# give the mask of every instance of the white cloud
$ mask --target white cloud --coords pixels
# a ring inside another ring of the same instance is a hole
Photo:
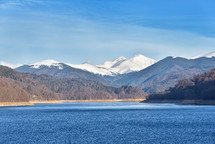
[[[0,56],[1,57],[12,55],[11,59],[18,58],[18,63],[23,63],[29,59],[33,61],[37,61],[37,59],[46,59],[51,58],[69,62],[68,59],[73,58],[72,63],[81,63],[87,59],[100,63],[105,60],[110,60],[122,55],[128,57],[141,53],[147,56],[158,60],[170,55],[175,56],[180,56],[191,57],[200,54],[214,51],[215,43],[215,39],[206,37],[201,35],[182,31],[176,31],[157,29],[145,27],[125,25],[126,24],[117,24],[105,23],[83,19],[77,16],[65,15],[64,16],[38,13],[30,16],[28,12],[24,17],[18,18],[11,17],[1,18],[0,23],[0,49],[2,52]]]
[[[0,8],[4,9],[8,9],[17,7],[21,7],[33,4],[42,4],[45,2],[41,0],[3,0],[1,1],[0,2]]]

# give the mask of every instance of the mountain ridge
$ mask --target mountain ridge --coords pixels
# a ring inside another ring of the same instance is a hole
[[[56,78],[74,78],[86,80],[92,80],[104,83],[104,84],[111,85],[111,83],[107,80],[105,80],[98,76],[90,72],[75,68],[72,67],[63,63],[57,63],[57,65],[45,66],[47,65],[40,65],[40,67],[38,68],[32,68],[31,69],[32,65],[24,65],[15,69],[17,71],[23,73],[31,73],[39,75],[41,75],[43,74],[52,76]]]
[[[122,56],[112,61],[107,61],[100,65],[82,64],[77,65],[68,63],[60,62],[54,60],[48,59],[50,60],[45,60],[24,66],[29,66],[29,68],[36,69],[40,69],[38,68],[46,66],[49,67],[58,67],[58,69],[63,69],[62,63],[63,64],[67,65],[73,68],[79,69],[90,72],[94,74],[100,75],[103,76],[107,75],[110,76],[114,76],[128,73],[141,70],[157,62],[157,61],[154,60],[150,58],[146,57],[142,55],[136,55],[135,57],[128,59]],[[16,68],[16,69],[20,70],[20,67]]]
[[[204,57],[209,58],[215,57],[215,51],[205,54],[200,55],[189,58],[191,59],[196,59]]]
[[[194,75],[193,77],[186,79],[180,80],[174,87],[162,92],[154,93],[148,96],[145,102],[158,102],[156,103],[163,102],[161,103],[170,102],[175,102],[184,103],[203,104],[213,104],[214,106],[215,98],[215,94],[214,96],[215,90],[215,69],[213,69],[209,71],[202,74]]]
[[[145,69],[142,70],[123,77],[113,82],[116,83],[120,85],[127,85],[136,86],[143,89],[145,91],[149,93],[157,92],[166,90],[167,89],[174,86],[179,80],[190,77],[194,75],[202,73],[212,69],[215,68],[215,57],[209,58],[203,57],[195,59],[189,59],[178,57],[175,58],[171,57],[167,57],[152,65],[150,66]]]
[[[73,68],[72,65],[62,63],[53,61],[54,65],[47,64],[47,66],[41,65],[40,70],[36,64],[36,68],[30,68],[33,66],[26,66],[21,69],[16,69],[17,71],[22,72],[29,72],[37,74],[45,74],[53,76],[57,78],[75,78],[89,80],[93,80],[101,82],[108,85],[113,86],[119,87],[125,85],[138,87],[149,93],[164,91],[170,87],[173,87],[179,80],[190,77],[194,75],[202,73],[214,68],[215,68],[215,57],[213,57],[214,52],[209,53],[205,55],[194,59],[185,58],[181,57],[173,57],[169,56],[159,61],[149,65],[149,66],[144,68],[146,62],[150,62],[151,59],[146,57],[142,55],[137,55],[131,59],[127,59],[124,57],[120,57],[112,61],[113,62],[108,61],[96,67],[89,64],[82,64],[82,69],[78,68]],[[89,71],[95,70],[95,68],[103,73],[110,73],[107,75],[103,75],[95,74]],[[138,69],[134,69],[138,67],[135,63],[143,64],[141,70],[136,70]],[[132,71],[127,73],[128,69],[133,69]],[[115,74],[120,72],[121,69],[123,74]],[[112,70],[111,72],[108,70]],[[84,68],[89,67],[86,69]]]

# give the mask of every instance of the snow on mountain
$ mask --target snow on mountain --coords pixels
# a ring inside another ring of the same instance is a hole
[[[12,64],[2,61],[0,61],[0,65],[6,66],[9,67],[13,69],[22,65],[17,64]]]
[[[31,68],[38,69],[42,66],[53,67],[58,67],[59,69],[63,69],[63,65],[61,64],[65,64],[71,67],[87,71],[91,72],[95,74],[106,75],[114,75],[114,74],[105,68],[101,68],[93,65],[87,64],[81,64],[77,65],[73,64],[60,62],[53,60],[42,60],[44,61],[37,62],[29,65],[30,67]]]
[[[148,58],[142,55],[138,55],[130,59],[126,59],[125,57],[120,57],[112,61],[107,61],[100,65],[96,65],[96,66],[88,64],[74,65],[66,63],[68,65],[72,67],[84,70],[91,72],[95,74],[106,75],[113,76],[119,74],[125,74],[130,72],[139,71],[155,63],[156,63],[156,61],[150,58]]]
[[[210,53],[209,53],[197,56],[190,58],[191,59],[195,59],[199,58],[204,57],[210,58],[215,57],[215,51]]]
[[[70,66],[74,68],[80,69],[91,72],[95,74],[104,75],[115,75],[115,74],[108,70],[108,69],[92,65],[88,64],[72,65],[74,64],[65,63],[65,64]]]
[[[59,69],[63,69],[63,66],[59,63],[62,63],[54,60],[52,60],[48,59],[50,60],[45,60],[31,64],[30,63],[31,68],[39,69],[41,66],[54,67],[58,67]]]
[[[136,56],[130,59],[127,59],[118,63],[114,64],[110,69],[110,71],[115,72],[113,73],[123,74],[136,71],[139,71],[148,67],[157,62],[156,60],[146,57],[142,55],[136,55]]]
[[[118,58],[113,61],[107,61],[100,65],[97,65],[97,67],[99,67],[109,69],[113,66],[117,64],[121,63],[126,60],[128,60],[124,57],[122,56]]]
[[[82,64],[77,65],[68,63],[64,63],[53,60],[46,60],[35,63],[29,65],[31,69],[32,68],[38,69],[42,66],[53,67],[58,67],[59,69],[63,69],[63,65],[61,64],[65,64],[74,68],[75,68],[91,72],[95,74],[112,76],[120,74],[125,74],[130,72],[139,71],[155,63],[156,63],[156,61],[150,58],[148,58],[142,55],[138,55],[130,59],[126,59],[125,57],[120,57],[112,61],[107,61],[100,65]]]

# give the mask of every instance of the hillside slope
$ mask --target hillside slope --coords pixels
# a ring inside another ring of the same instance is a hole
[[[152,94],[149,96],[148,96],[146,101],[149,102],[155,101],[160,102],[158,101],[173,100],[195,100],[214,101],[215,99],[215,69],[212,70],[206,73],[199,75],[195,75],[194,77],[187,79],[182,80],[177,83],[174,88],[170,88],[170,89],[164,92],[156,93]]]
[[[56,78],[73,78],[87,80],[92,80],[104,83],[105,84],[109,84],[110,86],[110,82],[109,82],[94,74],[87,71],[82,70],[80,69],[74,68],[70,66],[63,63],[53,63],[50,65],[38,65],[38,63],[37,63],[33,65],[24,65],[15,69],[17,72],[26,73],[32,73],[34,74],[41,75],[43,74],[52,76]]]
[[[188,59],[177,57],[178,58],[168,57],[164,59],[145,69],[125,76],[119,79],[118,79],[114,82],[115,84],[136,86],[143,89],[145,91],[149,93],[164,91],[170,87],[173,87],[179,80],[191,77],[191,76],[205,72],[211,69],[215,68],[215,57],[209,58],[203,57],[196,59]]]
[[[30,100],[29,97],[28,93],[24,90],[20,89],[21,88],[10,86],[12,85],[4,80],[6,79],[0,78],[0,102],[28,102]]]
[[[101,83],[94,81],[89,80],[73,79],[57,79],[53,77],[45,75],[39,75],[41,76],[30,74],[25,74],[26,76],[27,77],[32,79],[38,83],[44,85],[48,88],[54,92],[61,94],[62,98],[66,100],[72,100],[76,99],[76,100],[97,99],[127,99],[140,98],[144,98],[148,94],[144,92],[139,88],[128,86],[129,87],[124,86],[117,88],[105,85]]]
[[[1,66],[0,67],[0,77],[2,78],[9,83],[10,83],[10,85],[14,87],[19,88],[27,92],[30,100],[57,100],[61,99],[60,95],[52,91],[45,86],[39,83],[38,83],[30,78],[26,77],[25,74],[19,73],[7,67]]]
[[[13,70],[7,67],[0,66],[0,77],[9,83],[12,87],[21,89],[27,93],[29,97],[29,100],[75,100],[108,99],[127,99],[140,98],[144,98],[147,94],[138,88],[132,87],[123,87],[117,88],[105,85],[99,82],[94,81],[90,80],[75,79],[71,78],[63,79],[57,79],[51,76],[45,75],[39,75],[27,73],[20,73]]]

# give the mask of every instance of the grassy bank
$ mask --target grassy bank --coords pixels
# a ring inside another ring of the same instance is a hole
[[[50,104],[54,103],[52,104],[57,103],[81,103],[96,102],[139,102],[144,100],[146,99],[100,99],[96,100],[61,100],[45,101],[40,101],[36,100],[38,101],[21,102],[0,102],[0,107],[5,107],[20,106],[30,106],[36,104]]]
[[[64,103],[81,103],[84,102],[82,103],[87,102],[139,102],[145,100],[143,99],[99,99],[95,100],[63,100]]]
[[[37,104],[45,104],[58,103],[63,103],[63,101],[61,100],[57,100],[45,101],[41,101],[38,100],[34,101],[30,101],[30,103]]]
[[[34,103],[28,102],[0,102],[0,107],[8,107],[21,106],[29,106],[34,105]]]
[[[48,103],[46,104],[55,103],[83,103],[98,102],[139,102],[144,100],[146,99],[98,99],[96,100],[64,100],[48,101],[30,101],[31,103],[38,104],[43,104]]]

